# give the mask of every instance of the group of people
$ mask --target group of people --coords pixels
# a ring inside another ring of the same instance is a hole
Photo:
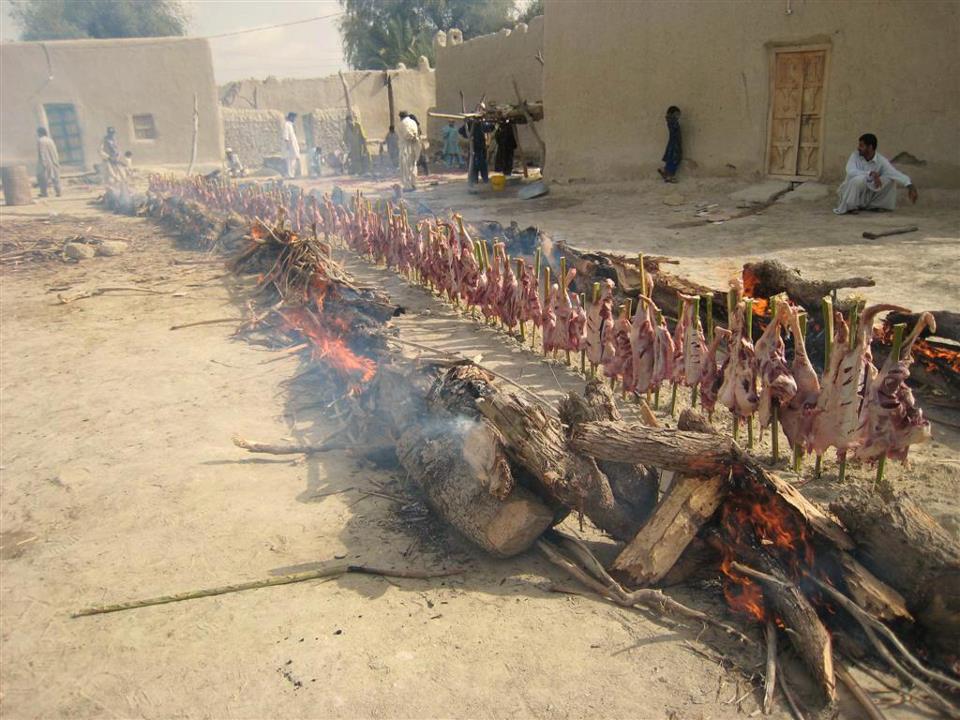
[[[59,198],[62,194],[62,189],[60,173],[61,168],[59,154],[55,141],[50,136],[46,127],[37,127],[37,180],[40,197],[48,197],[51,187]],[[132,166],[132,151],[121,154],[115,127],[108,127],[99,149],[102,162],[100,168],[101,175],[104,183],[108,188],[123,186],[128,181]]]
[[[896,205],[896,185],[907,187],[909,199],[915,204],[919,194],[909,177],[895,168],[890,161],[877,152],[878,140],[873,133],[860,135],[857,151],[848,158],[845,179],[838,190],[839,203],[833,212],[841,214],[863,210],[893,210]],[[462,168],[461,138],[466,138],[469,146],[468,180],[471,185],[489,181],[487,137],[493,132],[497,147],[494,164],[495,171],[508,175],[512,173],[517,142],[515,125],[508,120],[495,123],[484,119],[485,106],[482,101],[458,129],[452,119],[443,129],[441,157],[448,168]],[[417,171],[428,172],[420,121],[411,113],[402,110],[399,114],[399,127],[391,125],[382,144],[393,166],[399,166],[402,188],[408,191],[416,190]],[[675,183],[683,155],[680,108],[671,104],[665,114],[668,138],[658,173],[665,183]],[[347,114],[343,142],[347,149],[347,166],[351,174],[364,174],[370,171],[370,158],[365,135],[358,119]],[[43,177],[40,181],[41,194],[45,196],[47,186],[52,184],[59,196],[59,165],[55,146],[44,128],[39,128],[38,154]],[[286,117],[283,138],[288,177],[295,177],[299,168],[300,150],[294,125],[297,115],[291,111]],[[115,143],[115,132],[110,128],[101,148],[108,176],[117,172],[119,153]],[[322,164],[320,149],[315,148],[311,163]]]

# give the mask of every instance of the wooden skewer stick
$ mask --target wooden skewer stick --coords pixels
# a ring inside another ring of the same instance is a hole
[[[516,259],[516,264],[518,280],[522,277],[524,268],[524,261],[521,257]],[[519,326],[520,338],[521,344],[525,342],[525,323],[523,320],[519,320]]]
[[[580,355],[580,370],[581,374],[586,375],[586,350],[581,348]],[[580,293],[579,297],[580,301],[580,305],[584,312],[586,312],[586,297],[585,293]]]
[[[793,449],[794,454],[793,461],[793,469],[798,474],[802,472],[802,466],[804,450],[802,439],[800,442],[797,442]],[[807,326],[807,316],[804,312],[799,315],[800,332],[804,337],[805,340]]]
[[[776,686],[777,664],[777,633],[776,626],[772,618],[768,618],[765,627],[766,651],[766,667],[764,688],[765,688],[762,708],[765,715],[772,714]]]
[[[824,325],[824,375],[829,371],[831,355],[833,350],[834,332],[834,312],[832,299],[828,296],[824,296],[821,301],[822,316]],[[814,477],[819,478],[822,474],[822,454],[817,454],[815,462]]]
[[[534,286],[535,292],[539,292],[539,288],[542,260],[542,247],[537,247],[535,254],[535,261]],[[531,332],[531,350],[535,349],[536,324],[534,322]]]
[[[549,264],[543,268],[544,284],[544,309],[546,309],[547,305],[550,301],[550,277],[551,273]],[[546,357],[548,353],[547,346],[547,337],[546,328],[544,325],[543,334],[543,353]]]
[[[599,301],[600,295],[600,282],[594,282],[592,286],[592,309],[596,306]],[[597,365],[591,361],[590,375],[591,379],[596,377]],[[599,339],[599,334],[600,328],[598,328],[598,341]]]
[[[569,299],[568,290],[566,285],[567,273],[567,261],[565,256],[560,258],[560,278],[559,276],[560,291],[563,295],[562,301],[569,303]],[[565,362],[568,367],[571,363],[571,355],[569,350],[565,350]]]
[[[772,461],[775,463],[779,462],[779,404],[775,399],[772,403],[771,426]],[[771,322],[776,322],[777,308],[778,301],[776,295],[770,299],[770,306]]]
[[[745,318],[745,335],[752,345],[753,340],[752,336],[753,320],[753,298],[744,298]],[[754,415],[752,414],[747,417],[747,430],[748,436],[747,445],[748,449],[754,449]]]

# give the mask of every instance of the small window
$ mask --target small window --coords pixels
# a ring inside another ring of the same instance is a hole
[[[132,116],[134,133],[135,139],[142,140],[149,140],[156,139],[157,135],[153,114],[136,114]]]

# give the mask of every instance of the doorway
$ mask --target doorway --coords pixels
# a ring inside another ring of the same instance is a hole
[[[771,102],[766,162],[768,175],[797,180],[808,180],[821,176],[823,135],[828,54],[828,46],[774,48],[771,66]]]
[[[66,165],[84,167],[83,143],[74,104],[58,103],[53,104],[44,104],[44,109],[50,134],[57,148],[61,164]]]

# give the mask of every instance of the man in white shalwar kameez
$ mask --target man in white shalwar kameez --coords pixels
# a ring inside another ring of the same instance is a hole
[[[297,176],[300,165],[300,150],[295,128],[294,123],[298,114],[293,112],[289,112],[286,117],[283,133],[283,151],[286,164],[286,177],[293,178]]]
[[[417,160],[420,152],[420,141],[418,125],[405,111],[399,114],[401,119],[398,131],[400,146],[400,166],[401,182],[404,190],[412,191],[416,189]]]
[[[846,166],[846,177],[838,190],[839,205],[833,211],[839,215],[866,209],[894,210],[896,206],[896,185],[900,184],[908,188],[908,195],[912,203],[917,202],[918,194],[909,177],[895,168],[888,159],[877,152],[877,139],[875,135],[868,133],[859,137],[858,150],[851,155]]]

